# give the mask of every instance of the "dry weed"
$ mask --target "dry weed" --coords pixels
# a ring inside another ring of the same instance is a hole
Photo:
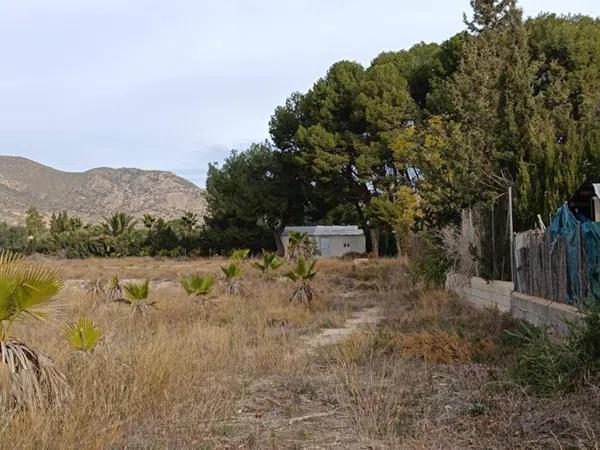
[[[423,329],[420,333],[408,334],[398,336],[395,346],[402,356],[409,358],[420,358],[427,362],[436,363],[467,362],[471,360],[472,353],[468,342],[456,335],[441,331],[432,333]]]

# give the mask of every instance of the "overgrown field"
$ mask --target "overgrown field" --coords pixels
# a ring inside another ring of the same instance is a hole
[[[17,325],[14,335],[53,358],[57,367],[66,374],[74,396],[61,408],[0,418],[0,448],[98,449],[113,448],[275,449],[288,448],[565,448],[598,446],[600,391],[593,379],[587,378],[576,387],[551,396],[537,396],[513,374],[522,345],[513,335],[521,326],[495,312],[472,310],[440,291],[422,290],[411,281],[402,264],[387,259],[354,267],[350,261],[321,260],[313,284],[319,295],[312,307],[288,302],[295,283],[278,277],[268,282],[244,262],[243,282],[247,296],[228,296],[220,283],[206,303],[188,297],[178,283],[178,276],[194,273],[219,273],[224,260],[178,261],[142,259],[81,261],[44,261],[60,268],[71,281],[59,297],[54,319],[44,322],[27,319]],[[129,305],[92,297],[85,285],[94,286],[97,279],[107,280],[117,272],[123,280],[150,277],[150,297],[156,306],[141,315]],[[90,354],[76,353],[61,334],[64,322],[71,322],[82,315],[89,317],[105,332],[100,345]],[[383,319],[377,326],[354,323],[353,333],[342,332],[358,313],[367,309]],[[325,335],[332,340],[315,339]]]

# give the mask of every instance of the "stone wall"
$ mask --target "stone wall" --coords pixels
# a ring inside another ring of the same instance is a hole
[[[555,334],[564,335],[569,331],[565,322],[577,320],[581,315],[577,308],[563,303],[559,303],[515,292],[513,283],[494,280],[490,281],[476,277],[468,278],[458,274],[449,274],[446,281],[446,289],[455,293],[463,299],[476,307],[483,308],[496,308],[502,312],[509,313],[513,317],[530,323],[539,327],[549,327]]]

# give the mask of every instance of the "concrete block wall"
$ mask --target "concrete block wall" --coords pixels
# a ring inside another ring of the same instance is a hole
[[[496,307],[502,312],[510,312],[511,306],[511,295],[514,289],[513,283],[501,281],[487,281],[481,278],[473,277],[470,281],[469,285],[465,287],[465,295],[467,300],[477,306],[486,307]]]
[[[530,323],[539,327],[550,327],[552,331],[559,335],[564,335],[568,332],[567,321],[574,321],[581,317],[581,313],[574,307],[566,304],[553,302],[545,299],[530,296],[514,291],[514,283],[495,280],[490,281],[475,277],[470,278],[457,274],[449,274],[446,281],[446,289],[454,292],[466,301],[478,308],[495,308],[516,318]]]
[[[567,304],[553,302],[545,299],[531,296],[517,292],[513,292],[512,297],[511,315],[516,318],[526,321],[538,327],[548,327],[556,334],[564,336],[568,333],[567,322],[573,322],[580,318],[582,315],[577,308]]]

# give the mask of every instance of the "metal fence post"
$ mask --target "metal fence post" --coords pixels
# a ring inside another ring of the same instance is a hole
[[[516,289],[516,284],[514,254],[514,240],[513,217],[513,210],[512,191],[512,187],[508,187],[508,202],[509,224],[509,232],[510,252],[511,274],[511,280],[515,285]]]

